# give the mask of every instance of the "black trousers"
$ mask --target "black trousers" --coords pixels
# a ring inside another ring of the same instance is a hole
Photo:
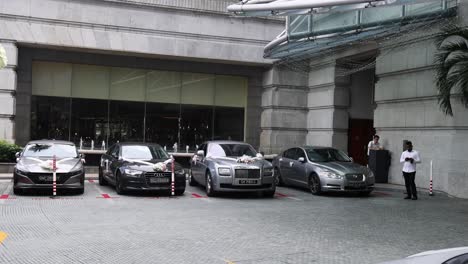
[[[407,196],[409,197],[414,196],[412,197],[417,197],[417,191],[415,183],[415,176],[416,172],[409,173],[405,172],[403,172],[403,176],[405,181],[405,184],[407,192]]]

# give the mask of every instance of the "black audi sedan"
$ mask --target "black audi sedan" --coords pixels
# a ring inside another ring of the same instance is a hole
[[[99,185],[105,185],[110,184],[115,186],[117,194],[123,194],[127,191],[133,190],[136,191],[171,191],[172,162],[168,153],[160,146],[156,144],[138,143],[117,143],[109,148],[109,149],[101,158],[99,169]],[[185,192],[186,182],[185,172],[180,164],[174,162],[175,180],[175,195],[181,195]]]
[[[73,190],[80,194],[84,193],[84,188],[85,172],[82,158],[79,154],[76,147],[72,142],[55,140],[36,140],[28,143],[21,153],[17,153],[17,163],[14,170],[14,185],[13,190],[15,194],[22,194],[25,190],[37,189],[48,190],[53,191],[53,160],[55,156],[56,182],[57,190]]]

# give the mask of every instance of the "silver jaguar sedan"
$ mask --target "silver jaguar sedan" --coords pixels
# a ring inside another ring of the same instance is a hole
[[[292,185],[309,188],[313,195],[317,195],[327,191],[352,192],[358,192],[364,195],[369,195],[374,189],[375,178],[371,170],[364,166],[355,163],[342,151],[333,148],[308,146],[304,147],[297,147],[291,148],[283,152],[273,160],[274,172],[277,183],[277,185]]]
[[[276,189],[275,181],[273,173],[273,168],[271,163],[263,159],[262,155],[257,153],[252,146],[244,142],[228,141],[210,141],[202,144],[197,151],[191,161],[191,168],[189,178],[189,185],[194,186],[198,184],[205,186],[207,196],[213,196],[220,192],[260,192],[267,197],[273,197]]]

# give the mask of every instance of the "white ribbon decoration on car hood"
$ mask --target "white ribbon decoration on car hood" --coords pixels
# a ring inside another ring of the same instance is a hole
[[[172,162],[172,159],[169,159],[163,162],[153,163],[147,162],[147,161],[132,159],[126,159],[124,158],[123,160],[128,162],[144,164],[145,165],[151,166],[154,171],[161,172],[167,171],[167,167],[166,165],[171,162]]]
[[[27,159],[32,160],[38,162],[38,166],[46,170],[53,170],[53,160],[42,160],[35,158],[30,157],[26,157]],[[58,164],[66,161],[76,159],[74,158],[63,158],[65,159],[57,160],[56,162],[56,166],[57,170],[59,169]]]
[[[252,157],[247,155],[243,155],[242,157],[236,158],[225,157],[217,156],[211,156],[211,158],[220,159],[222,160],[233,161],[237,163],[250,163],[254,162],[258,160],[263,160],[263,158],[256,157]]]

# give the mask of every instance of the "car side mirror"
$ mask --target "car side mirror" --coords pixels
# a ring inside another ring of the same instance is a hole
[[[79,156],[81,160],[81,161],[84,165],[86,162],[85,158],[85,154],[81,153],[80,152]]]
[[[353,162],[354,162],[354,160],[351,156],[350,158],[350,161]]]
[[[16,152],[15,155],[16,158],[20,158],[21,154],[20,152]]]
[[[298,160],[299,162],[304,163],[305,163],[305,158],[303,157],[299,157]]]
[[[204,157],[205,154],[203,150],[198,150],[196,154],[196,155],[200,157]]]

